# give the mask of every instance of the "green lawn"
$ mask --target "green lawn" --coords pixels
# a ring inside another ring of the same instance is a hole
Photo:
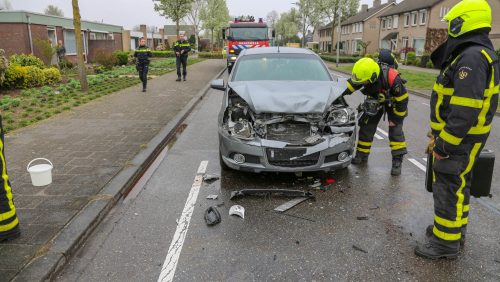
[[[433,86],[436,79],[436,75],[425,72],[415,71],[411,70],[399,69],[398,71],[400,72],[402,77],[407,80],[406,87],[410,89],[419,90],[431,90]],[[343,65],[336,68],[340,71],[350,73],[352,70],[353,64],[346,64],[348,65]]]

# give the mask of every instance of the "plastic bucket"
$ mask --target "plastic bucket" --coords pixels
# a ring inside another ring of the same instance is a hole
[[[44,186],[49,184],[52,183],[52,173],[53,165],[50,160],[43,158],[36,158],[29,162],[28,167],[27,165],[27,170],[30,174],[33,187],[34,186]],[[31,166],[36,160],[42,160],[47,162],[49,163],[44,163]]]

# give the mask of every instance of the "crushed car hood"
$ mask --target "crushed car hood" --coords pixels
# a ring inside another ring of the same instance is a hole
[[[345,88],[340,83],[333,81],[239,81],[237,82],[229,82],[229,87],[238,95],[247,102],[250,108],[257,114],[262,113],[324,113],[327,109],[336,99],[340,97]]]

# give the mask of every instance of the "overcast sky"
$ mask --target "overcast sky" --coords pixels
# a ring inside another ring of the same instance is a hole
[[[127,29],[131,28],[139,24],[144,24],[157,26],[161,26],[168,23],[166,19],[159,16],[154,10],[152,0],[80,0],[79,2],[82,19],[93,21],[102,21],[106,23],[120,25]],[[265,17],[268,12],[275,10],[279,13],[287,11],[293,6],[292,2],[297,2],[297,0],[227,0],[230,15],[237,15],[248,14],[253,15],[257,18],[261,17]],[[43,13],[43,10],[50,4],[57,6],[62,9],[66,17],[72,17],[71,0],[10,0],[14,10],[23,10]],[[372,0],[361,0],[361,4],[366,3],[372,6]],[[388,0],[382,0],[383,4]]]

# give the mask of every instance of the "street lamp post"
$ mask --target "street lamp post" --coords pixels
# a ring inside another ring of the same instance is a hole
[[[336,52],[336,66],[338,69],[339,65],[339,51],[340,47],[341,31],[341,24],[342,10],[342,6],[343,5],[339,5],[339,13],[338,18],[339,16],[338,23],[338,32],[337,30],[338,36]],[[339,4],[341,4],[342,1],[340,1]],[[333,46],[333,41],[332,44]],[[332,24],[333,26],[333,23]]]

